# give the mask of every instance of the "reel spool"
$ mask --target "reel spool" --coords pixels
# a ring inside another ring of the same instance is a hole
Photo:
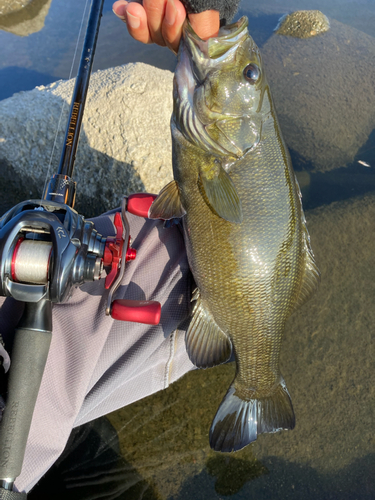
[[[11,276],[13,281],[17,282],[33,284],[47,284],[49,275],[50,262],[52,251],[52,243],[47,241],[35,240],[20,238],[17,242],[14,249],[11,265]]]

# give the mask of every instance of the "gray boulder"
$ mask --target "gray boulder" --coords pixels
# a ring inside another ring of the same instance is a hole
[[[321,172],[344,166],[353,161],[360,147],[364,145],[375,126],[374,104],[375,100],[375,39],[364,33],[334,20],[330,20],[331,28],[326,32],[314,37],[301,39],[275,34],[267,41],[262,50],[268,77],[283,135],[289,147],[306,167]]]
[[[171,143],[169,123],[172,110],[172,73],[140,63],[136,63],[97,72],[92,75],[85,109],[73,178],[77,183],[77,209],[87,216],[118,206],[123,195],[139,191],[157,192],[172,179],[171,156]],[[46,87],[39,87],[29,92],[22,92],[0,102],[0,176],[7,185],[7,195],[11,192],[14,196],[11,205],[23,194],[22,199],[26,196],[41,198],[45,183],[58,168],[68,115],[74,80],[56,82]]]

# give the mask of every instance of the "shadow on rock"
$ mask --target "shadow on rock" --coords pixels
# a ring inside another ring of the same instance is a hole
[[[77,183],[77,190],[75,209],[87,218],[96,216],[108,210],[121,205],[122,196],[135,192],[144,191],[145,189],[140,177],[130,164],[118,161],[88,146],[88,142],[82,129],[80,136],[80,147],[85,149],[84,168],[74,168],[73,178]],[[40,199],[46,186],[41,183],[40,177],[35,175],[33,168],[34,161],[31,153],[30,164],[30,170],[21,173],[14,168],[13,164],[5,158],[0,158],[0,213],[2,214],[17,204],[28,199]],[[48,165],[40,166],[45,173],[45,182],[49,180],[52,174],[57,172],[58,159],[61,153],[61,145],[55,151],[53,165],[47,172]],[[30,143],[30,148],[34,150],[34,145]],[[77,158],[81,156],[78,150]],[[80,179],[78,183],[76,173]]]
[[[172,104],[171,100],[172,74],[143,64],[137,64],[96,72],[91,78],[83,119],[74,170],[73,179],[77,184],[76,209],[88,218],[118,206],[123,196],[131,193],[153,189],[157,192],[171,179],[171,143],[169,121]],[[26,199],[31,197],[40,198],[44,190],[43,186],[58,169],[69,115],[69,105],[73,92],[74,80],[53,83],[47,88],[39,87],[29,92],[20,93],[0,102],[0,149],[1,175],[11,177],[8,188],[24,189]]]
[[[237,459],[232,456],[225,457],[221,456],[210,457],[207,461],[205,470],[193,478],[186,480],[178,494],[172,500],[185,500],[193,498],[197,500],[218,499],[223,495],[239,500],[248,498],[280,500],[314,500],[318,498],[326,500],[354,500],[358,498],[362,500],[372,500],[375,489],[375,476],[373,466],[375,455],[369,454],[336,473],[328,474],[322,474],[307,465],[289,462],[282,459],[271,457],[260,462],[254,459],[254,462]],[[213,486],[212,477],[217,478]]]
[[[248,460],[238,459],[230,455],[217,454],[207,460],[206,467],[209,475],[216,478],[215,491],[220,495],[229,496],[241,490],[246,483],[254,480],[264,475],[269,473],[268,469],[262,465],[262,463],[254,458],[253,462]]]
[[[40,199],[42,194],[42,186],[32,178],[26,175],[20,176],[6,160],[0,158],[0,214],[3,214],[17,204],[29,199]],[[77,195],[75,209],[86,218],[91,217],[95,217],[108,210],[115,207],[120,206],[122,197],[120,194],[116,197],[110,187],[102,184],[99,181],[93,188],[93,196],[80,193],[80,185],[77,185]],[[144,191],[144,186],[136,173],[126,175],[130,165],[123,164],[118,167],[123,170],[122,175],[115,179],[114,183],[117,189],[122,188],[124,196],[125,195],[135,191]],[[99,170],[106,168],[111,161],[109,157],[93,151],[97,160],[102,166],[97,169]],[[129,190],[129,184],[134,186],[134,180],[138,185],[136,190]],[[100,174],[94,170],[93,175],[99,178]],[[132,182],[129,181],[128,175],[132,177]],[[112,202],[107,202],[109,198]]]

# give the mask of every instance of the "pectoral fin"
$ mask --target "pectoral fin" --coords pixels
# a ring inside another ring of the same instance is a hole
[[[199,368],[208,368],[225,362],[230,359],[232,350],[232,345],[230,340],[224,332],[219,328],[211,314],[203,304],[197,289],[192,298],[196,301],[191,322],[186,333],[186,347],[190,360]]]
[[[228,173],[223,168],[219,162],[218,162],[208,169],[202,169],[200,173],[200,178],[204,192],[206,196],[206,203],[222,218],[230,222],[241,223],[243,218],[242,211],[241,202],[234,184]]]
[[[180,194],[180,190],[177,182],[173,180],[163,188],[160,192],[158,196],[152,204],[149,211],[149,218],[154,219],[162,219],[167,220],[176,218],[180,218],[186,214],[186,212],[183,207],[181,203]]]

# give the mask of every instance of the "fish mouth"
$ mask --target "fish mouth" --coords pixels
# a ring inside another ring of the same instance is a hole
[[[184,41],[192,51],[193,56],[194,47],[198,48],[206,58],[217,59],[225,54],[236,46],[247,36],[248,19],[245,15],[236,22],[222,27],[221,27],[217,36],[203,41],[194,31],[188,19],[186,19],[183,29],[183,33]]]
[[[238,47],[248,35],[248,18],[244,16],[236,22],[226,26],[221,27],[217,36],[204,40],[199,37],[193,29],[188,19],[185,20],[182,34],[184,43],[188,51],[193,64],[194,75],[198,82],[203,81],[209,70],[218,65],[223,61],[234,55]]]
[[[222,68],[227,64],[235,64],[236,53],[245,42],[248,50],[257,47],[248,33],[248,18],[244,16],[236,22],[220,28],[218,36],[203,40],[196,34],[188,20],[185,21],[179,55],[179,62],[175,72],[174,89],[174,106],[173,123],[186,139],[205,150],[218,155],[239,158],[259,142],[260,123],[254,122],[254,118],[228,110],[214,109],[208,103],[205,97],[205,92],[210,80],[210,74]]]

